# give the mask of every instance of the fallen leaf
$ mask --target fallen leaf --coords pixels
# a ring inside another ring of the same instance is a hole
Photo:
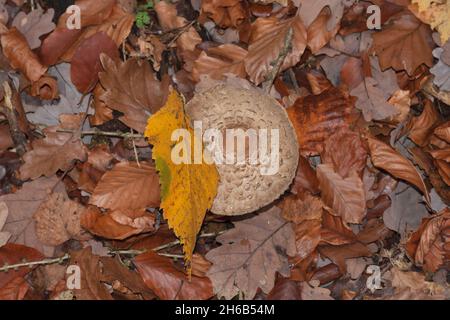
[[[302,282],[301,285],[301,294],[302,300],[334,300],[331,296],[331,291],[326,288],[322,288],[318,285],[320,284],[318,280],[312,280],[308,283],[309,282]]]
[[[153,148],[152,156],[156,163],[156,168],[159,173],[161,188],[161,203],[160,207],[164,212],[164,216],[183,245],[183,249],[188,267],[194,248],[197,234],[200,230],[206,211],[210,209],[216,195],[219,176],[215,166],[202,161],[202,164],[194,164],[194,153],[191,148],[193,140],[178,142],[188,149],[190,164],[181,163],[176,165],[172,159],[172,142],[171,138],[173,130],[180,129],[188,130],[190,136],[195,138],[193,130],[190,126],[190,121],[184,111],[181,97],[174,91],[169,95],[166,105],[155,114],[149,118],[145,134]],[[194,140],[194,143],[202,143]]]
[[[414,72],[422,63],[430,67],[434,64],[432,55],[433,43],[431,39],[431,31],[428,26],[424,24],[411,13],[399,13],[391,19],[387,26],[381,31],[373,35],[373,49],[378,56],[382,70],[384,70],[390,67],[397,71],[405,70],[411,76]]]
[[[320,254],[328,258],[336,264],[339,268],[342,273],[346,273],[347,271],[346,259],[356,258],[361,257],[368,257],[372,255],[368,248],[364,244],[357,242],[336,246],[329,245],[325,246],[319,246],[318,249]]]
[[[43,66],[36,55],[31,50],[24,36],[15,28],[11,28],[9,31],[1,35],[1,42],[3,53],[8,60],[12,68],[20,71],[32,82],[37,81],[47,71],[47,67]]]
[[[320,220],[322,215],[323,204],[320,198],[307,194],[303,197],[296,195],[290,195],[283,198],[281,203],[277,206],[282,209],[282,215],[286,220],[294,222],[295,224],[299,224],[305,220]]]
[[[355,98],[350,96],[345,92],[339,89],[333,87],[318,95],[311,95],[297,99],[293,106],[287,108],[288,115],[296,131],[300,149],[300,153],[305,156],[316,155],[320,154],[323,150],[326,140],[336,132],[341,127],[349,126],[353,121],[353,116],[355,111],[354,106]]]
[[[435,127],[440,119],[439,113],[433,105],[432,101],[426,100],[424,103],[424,108],[420,116],[412,118],[408,124],[407,127],[409,130],[408,136],[413,142],[422,147],[428,144]]]
[[[450,65],[444,62],[441,57],[444,51],[444,48],[437,48],[433,50],[433,56],[440,60],[429,70],[434,76],[433,83],[438,86],[440,90],[445,91],[450,91]]]
[[[335,28],[339,23],[341,19],[344,12],[344,3],[339,0],[320,0],[316,1],[300,0],[296,0],[293,2],[300,5],[299,12],[300,16],[304,22],[306,27],[309,27],[320,13],[323,8],[327,6],[329,7],[332,13],[332,16],[329,20],[327,26],[327,30],[331,30]]]
[[[289,223],[280,218],[280,209],[274,207],[252,218],[233,223],[236,227],[217,237],[217,241],[223,245],[211,250],[206,254],[206,258],[214,264],[207,273],[213,284],[215,295],[231,299],[241,291],[245,299],[252,299],[260,287],[266,294],[271,291],[275,282],[275,275],[277,271],[283,276],[289,276],[289,271],[287,257],[295,255],[295,246],[293,230]]]
[[[335,246],[340,245],[352,243],[356,241],[356,236],[348,226],[344,225],[341,217],[333,215],[326,210],[323,210],[322,220],[321,239],[322,243],[330,244]]]
[[[231,0],[225,1],[209,0],[205,0],[201,2],[201,10],[199,19],[203,19],[208,18],[214,21],[220,28],[225,29],[231,27],[235,28],[242,24],[246,19],[247,13],[243,4],[243,0]]]
[[[377,167],[385,170],[396,178],[404,180],[415,186],[424,194],[425,198],[429,203],[430,200],[428,191],[420,174],[411,162],[405,158],[388,145],[374,138],[368,137],[368,145],[370,150],[370,154],[373,164]]]
[[[5,225],[9,213],[8,208],[5,202],[0,202],[0,247],[4,246],[8,241],[11,236],[11,233],[7,231],[1,231]]]
[[[285,278],[279,277],[275,283],[274,287],[268,295],[267,298],[269,300],[301,300],[301,291],[298,282]]]
[[[44,13],[43,9],[39,7],[36,9],[31,11],[27,14],[21,11],[15,17],[12,23],[13,27],[17,28],[27,40],[29,46],[32,50],[40,47],[41,43],[40,37],[49,33],[55,29],[55,25],[52,21],[54,14],[54,9],[50,8]]]
[[[176,269],[170,259],[160,256],[156,253],[150,251],[135,257],[134,262],[145,284],[162,300],[205,300],[210,298],[214,295],[211,281],[207,278],[200,278],[193,275],[190,282],[187,277],[183,272]]]
[[[328,164],[321,164],[317,166],[317,173],[320,184],[321,192],[322,190],[321,196],[324,203],[333,209],[333,213],[342,217],[344,223],[361,223],[366,213],[366,203],[364,188],[362,181],[354,171],[346,178],[343,178],[333,170],[332,166]]]
[[[280,72],[298,63],[306,47],[307,41],[307,32],[300,17],[297,14],[295,17],[281,21],[275,17],[265,18],[259,18],[252,24],[252,34],[248,50],[248,54],[245,60],[245,68],[251,81],[258,85],[263,81],[273,67],[273,62],[276,61],[281,51],[285,47],[286,36],[289,30],[292,29],[293,35],[291,44],[292,48],[283,61]]]
[[[100,100],[103,100],[109,108],[119,111],[124,114],[120,119],[127,125],[139,132],[144,132],[147,119],[151,114],[159,110],[165,104],[168,94],[169,79],[165,76],[160,83],[154,74],[151,70],[149,64],[145,61],[137,59],[130,59],[125,62],[116,63],[106,55],[101,55],[101,61],[105,71],[99,73],[99,77],[101,85],[106,91],[100,96]]]

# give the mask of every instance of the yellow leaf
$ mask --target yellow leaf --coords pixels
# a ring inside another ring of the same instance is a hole
[[[444,44],[450,37],[450,0],[439,1],[435,0],[412,0],[412,4],[408,8],[422,21],[428,24],[439,32],[442,44]]]
[[[183,245],[183,249],[188,270],[195,245],[197,235],[200,230],[206,211],[210,208],[216,195],[219,177],[215,164],[207,164],[203,161],[199,164],[194,164],[194,145],[198,144],[203,148],[201,140],[194,136],[194,131],[190,125],[190,121],[184,110],[184,104],[177,92],[172,91],[164,107],[149,118],[145,133],[153,147],[152,155],[159,173],[161,188],[161,207],[169,224]],[[184,147],[188,150],[186,154],[190,161],[184,163],[174,162],[172,155],[178,146]],[[182,137],[176,141],[172,141],[172,133],[178,129],[185,129],[190,135],[190,139],[182,139]]]

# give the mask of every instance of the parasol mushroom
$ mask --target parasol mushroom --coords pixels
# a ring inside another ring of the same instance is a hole
[[[240,88],[233,86],[221,84],[196,94],[186,105],[186,111],[194,125],[200,121],[204,141],[208,130],[215,130],[222,133],[223,154],[222,163],[217,161],[217,154],[213,154],[220,177],[217,195],[212,206],[211,211],[216,214],[227,215],[240,215],[255,211],[271,203],[284,193],[291,183],[295,175],[299,157],[298,144],[294,130],[285,110],[275,99],[258,91]],[[224,160],[230,152],[237,155],[234,159],[238,159],[238,141],[234,150],[234,140],[226,140],[229,129],[247,133],[257,132],[257,147],[253,149],[251,134],[244,136],[245,154],[245,161],[231,163]],[[266,144],[269,157],[264,157],[260,147]],[[217,143],[213,149],[205,140],[206,148],[217,150]],[[256,150],[258,161],[252,162]],[[263,137],[267,132],[267,139],[264,144]],[[271,144],[277,140],[279,145]],[[231,151],[229,142],[233,142]],[[277,164],[271,163],[274,158]]]

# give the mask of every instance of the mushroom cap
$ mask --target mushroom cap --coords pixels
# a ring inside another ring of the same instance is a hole
[[[222,215],[240,215],[255,211],[271,203],[287,190],[295,176],[299,158],[299,151],[295,131],[284,108],[273,98],[258,91],[245,89],[227,85],[219,85],[202,92],[198,93],[186,104],[185,109],[192,121],[202,121],[202,134],[207,129],[218,129],[226,142],[225,129],[235,129],[240,128],[245,131],[249,129],[267,129],[267,145],[270,153],[271,149],[271,140],[270,135],[271,129],[278,129],[279,135],[279,168],[276,173],[269,175],[263,175],[260,168],[265,165],[259,162],[251,164],[248,160],[243,163],[226,164],[224,160],[222,164],[216,164],[220,178],[217,194],[212,206],[211,212]],[[225,146],[224,155],[228,151]],[[260,140],[258,137],[258,148]]]

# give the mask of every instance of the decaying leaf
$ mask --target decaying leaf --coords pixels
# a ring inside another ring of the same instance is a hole
[[[12,234],[7,231],[2,231],[3,228],[6,223],[7,218],[9,213],[8,208],[5,202],[0,202],[0,247],[4,246],[8,241]]]
[[[32,10],[30,13],[26,14],[23,12],[19,12],[14,19],[11,25],[16,28],[24,35],[27,40],[29,46],[32,50],[40,47],[41,43],[40,37],[53,31],[55,27],[55,25],[52,21],[54,14],[54,9],[50,9],[45,12],[40,8],[35,9],[37,10]]]
[[[284,276],[289,276],[289,271],[287,258],[295,253],[295,245],[293,231],[291,225],[280,217],[280,209],[274,207],[257,215],[253,218],[234,223],[235,227],[216,239],[223,245],[208,252],[206,256],[213,264],[207,274],[213,283],[214,291],[219,297],[232,298],[241,292],[245,299],[252,299],[255,295],[258,287],[268,294],[275,284],[275,275],[277,271]]]

